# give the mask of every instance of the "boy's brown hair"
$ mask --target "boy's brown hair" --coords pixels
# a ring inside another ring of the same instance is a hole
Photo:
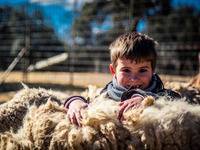
[[[157,43],[153,39],[146,35],[141,33],[136,32],[132,32],[130,33],[126,33],[120,36],[114,41],[109,45],[111,61],[114,67],[118,66],[117,65],[117,61],[119,58],[123,58],[136,61],[136,63],[140,62],[144,60],[150,61],[153,70],[155,69],[157,53],[156,55],[156,48],[155,48]]]

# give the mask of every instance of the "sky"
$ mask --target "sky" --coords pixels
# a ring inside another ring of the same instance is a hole
[[[0,6],[3,5],[15,6],[20,5],[27,5],[31,8],[36,7],[41,10],[43,14],[49,25],[53,27],[57,35],[62,39],[70,38],[70,34],[64,34],[66,33],[70,33],[70,31],[73,21],[77,14],[73,12],[74,8],[79,9],[82,7],[85,2],[90,2],[94,0],[0,0]],[[171,3],[173,7],[183,6],[188,5],[186,6],[191,6],[199,10],[200,10],[200,0],[172,0],[172,3]],[[94,33],[103,32],[111,28],[112,24],[109,20],[109,16],[101,26],[100,26],[96,24],[93,24],[93,30],[92,30]],[[137,30],[142,31],[145,27],[145,20],[140,20]]]

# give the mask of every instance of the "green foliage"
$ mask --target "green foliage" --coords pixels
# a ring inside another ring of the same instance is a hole
[[[158,62],[160,66],[157,67],[162,69],[161,70],[162,73],[175,74],[183,74],[196,73],[199,67],[198,61],[199,50],[197,49],[200,37],[200,12],[195,10],[190,7],[185,7],[175,8],[171,7],[171,0],[103,0],[96,0],[85,4],[80,12],[80,16],[76,18],[73,28],[73,33],[74,38],[79,37],[87,41],[81,44],[89,44],[100,45],[100,46],[104,45],[108,46],[118,35],[123,33],[127,31],[136,31],[138,24],[141,19],[145,19],[146,23],[146,30],[143,31],[151,36],[159,42],[162,46],[162,51],[160,51],[159,56],[162,52],[163,57],[159,58]],[[107,18],[109,16],[111,19],[111,29],[106,31],[100,32],[92,32],[92,27],[94,27],[94,23],[101,26]],[[171,58],[175,58],[173,60],[168,62]],[[171,72],[167,71],[171,69]],[[166,72],[162,72],[165,70]]]
[[[157,68],[161,68],[164,70],[171,70],[171,72],[167,71],[166,74],[176,74],[187,75],[191,73],[196,74],[199,69],[199,60],[198,56],[199,54],[198,45],[200,37],[200,27],[199,29],[200,23],[199,19],[200,17],[200,13],[192,8],[190,7],[181,7],[177,9],[171,10],[169,14],[164,16],[157,14],[148,18],[148,27],[147,32],[162,45],[163,43],[163,49],[162,53],[163,58],[159,58],[158,64],[162,64]],[[169,59],[168,63],[163,59]]]
[[[113,39],[113,38],[126,31],[136,31],[137,26],[140,19],[151,14],[150,12],[164,14],[168,14],[170,9],[170,1],[168,0],[160,0],[162,1],[154,0],[147,1],[145,0],[139,0],[135,1],[131,0],[96,0],[91,2],[85,3],[85,4],[80,12],[80,16],[76,19],[73,25],[72,33],[74,38],[79,37],[85,40],[85,44],[91,44],[94,37],[95,36],[95,43],[92,44],[105,44],[105,40],[106,41],[108,41],[106,43],[110,43]],[[112,22],[112,28],[111,30],[106,32],[107,33],[96,33],[95,35],[92,31],[92,23],[95,23],[100,25],[105,21],[108,16],[111,16]],[[106,36],[105,38],[104,40],[104,36]]]
[[[198,42],[198,39],[200,39],[200,30],[199,26],[200,22],[199,21],[200,13],[195,11],[190,7],[184,7],[178,9],[172,10],[170,14],[169,14],[164,17],[159,16],[161,15],[155,15],[148,19],[148,33],[154,37],[156,39],[161,42]]]

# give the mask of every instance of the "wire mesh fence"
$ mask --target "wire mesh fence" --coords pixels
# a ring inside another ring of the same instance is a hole
[[[108,67],[110,62],[108,46],[117,36],[134,28],[138,31],[143,32],[151,36],[161,44],[158,49],[157,72],[162,74],[185,75],[190,76],[199,73],[200,63],[200,41],[200,19],[199,11],[195,11],[191,8],[186,8],[174,9],[168,6],[169,10],[165,10],[162,3],[158,5],[162,11],[158,10],[154,7],[150,8],[150,4],[147,8],[146,2],[128,1],[130,3],[122,3],[114,4],[113,1],[93,1],[86,3],[78,11],[75,4],[73,8],[74,17],[72,25],[69,29],[63,30],[58,36],[56,29],[49,24],[49,18],[44,17],[38,7],[32,7],[32,13],[30,13],[29,8],[31,4],[26,5],[17,9],[10,7],[0,7],[0,43],[0,70],[5,71],[12,62],[22,48],[26,46],[27,50],[25,55],[13,69],[26,72],[30,65],[34,65],[41,61],[45,61],[49,58],[65,53],[68,55],[67,59],[58,63],[53,63],[44,67],[34,71],[91,72],[99,72],[104,73],[109,72]],[[68,17],[65,13],[64,20]],[[59,25],[57,29],[62,28]]]

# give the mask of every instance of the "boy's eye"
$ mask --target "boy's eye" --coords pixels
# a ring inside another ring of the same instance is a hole
[[[121,71],[128,73],[131,71],[128,69],[124,69]]]
[[[147,72],[147,69],[140,69],[139,72],[142,73]]]

